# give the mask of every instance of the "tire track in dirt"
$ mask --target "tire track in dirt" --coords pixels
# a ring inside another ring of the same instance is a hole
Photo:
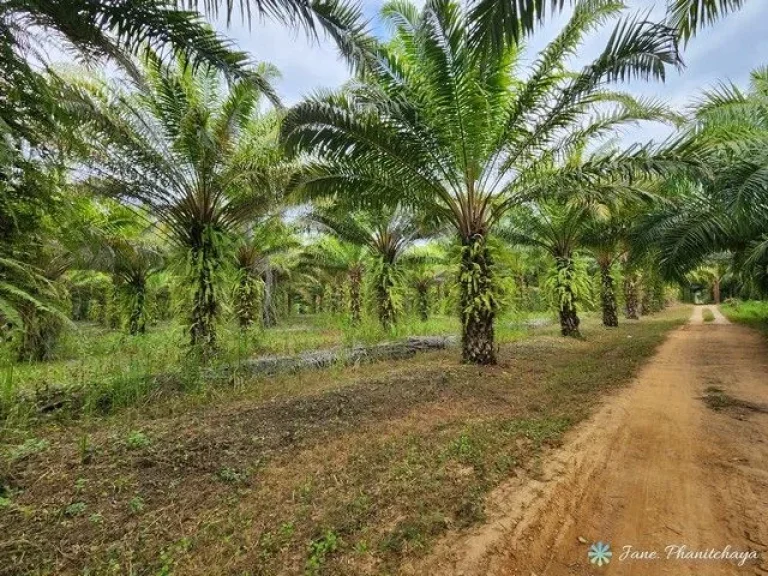
[[[468,535],[442,543],[414,574],[561,576],[606,574],[610,575],[657,576],[768,574],[768,414],[710,410],[701,399],[708,389],[716,389],[738,400],[768,405],[768,346],[762,335],[746,327],[730,324],[714,306],[715,322],[703,323],[701,306],[695,309],[689,324],[671,333],[630,388],[607,401],[597,414],[571,434],[562,448],[548,456],[541,479],[514,479],[497,490],[489,501],[489,522]],[[666,547],[670,545],[685,546],[692,551],[721,550],[729,545],[733,551],[754,552],[759,558],[739,566],[737,561],[667,559]],[[586,557],[590,544],[597,541],[609,542],[614,552],[610,563],[602,568],[591,565]],[[625,545],[637,551],[657,551],[658,559],[619,559]]]

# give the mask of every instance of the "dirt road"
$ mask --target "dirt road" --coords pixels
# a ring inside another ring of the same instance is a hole
[[[768,413],[768,347],[762,335],[743,326],[731,325],[714,306],[715,322],[702,322],[702,307],[695,308],[690,323],[672,333],[628,390],[610,399],[590,421],[576,430],[556,454],[549,455],[541,477],[516,479],[494,493],[489,522],[470,535],[447,545],[426,565],[431,573],[463,575],[497,575],[554,576],[606,574],[639,576],[768,574]],[[607,565],[599,567],[588,562],[589,546],[598,541],[610,544],[612,554]],[[741,567],[735,555],[730,561],[713,558],[710,549],[721,552],[730,545],[729,553],[751,554]],[[628,548],[646,557],[621,556]],[[702,553],[709,558],[691,559],[686,553]]]

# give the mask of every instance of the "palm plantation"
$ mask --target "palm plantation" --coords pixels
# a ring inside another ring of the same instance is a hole
[[[137,98],[131,94],[114,94],[115,101],[106,100],[98,91],[87,103],[93,106],[93,126],[98,138],[103,134],[103,147],[88,167],[95,175],[84,182],[95,193],[145,203],[157,219],[157,224],[183,253],[183,274],[190,287],[188,324],[192,345],[210,349],[216,342],[216,320],[219,314],[221,285],[220,277],[227,263],[227,246],[248,221],[265,213],[277,199],[274,184],[276,168],[268,162],[273,159],[275,117],[270,115],[259,117],[257,111],[259,95],[248,81],[236,82],[223,94],[214,72],[195,72],[181,64],[168,68],[151,59],[144,80],[149,90]]]
[[[619,106],[614,114],[593,123],[589,131],[601,133],[626,120],[626,96],[605,90],[615,79],[632,77],[663,78],[667,68],[679,64],[672,30],[640,21],[620,21],[610,43],[596,61],[574,76],[565,74],[564,61],[588,32],[618,14],[619,7],[612,2],[580,3],[562,34],[543,51],[525,83],[515,82],[522,51],[514,46],[490,58],[470,41],[471,15],[451,3],[428,4],[420,14],[407,5],[387,4],[382,13],[397,33],[391,43],[377,47],[377,59],[367,63],[365,82],[339,93],[301,103],[288,112],[282,131],[290,150],[309,152],[317,156],[294,182],[309,197],[332,197],[344,194],[362,205],[397,202],[406,204],[453,228],[463,246],[458,280],[461,287],[462,356],[466,363],[495,364],[494,323],[496,312],[492,259],[486,243],[494,225],[513,207],[525,199],[573,182],[597,182],[608,175],[631,176],[641,171],[663,173],[683,164],[672,151],[644,149],[614,153],[576,167],[563,164],[552,169],[552,160],[581,145],[587,136],[581,125],[596,114],[595,105],[615,101]],[[628,108],[642,108],[643,104],[633,103]]]
[[[0,574],[282,574],[327,575],[539,573],[592,571],[581,527],[597,520],[624,532],[665,522],[684,534],[701,529],[741,550],[767,537],[757,520],[768,512],[759,495],[766,459],[756,447],[768,441],[759,426],[768,306],[768,184],[766,168],[768,73],[750,46],[765,10],[754,0],[667,0],[648,13],[614,0],[393,0],[375,6],[355,0],[65,0],[60,2],[0,0],[0,531]],[[732,45],[753,70],[749,78],[735,77],[680,93],[703,73],[696,42],[727,54]],[[537,471],[560,466],[559,454],[576,463],[541,484]],[[655,479],[637,504],[637,469]],[[716,508],[733,497],[731,485],[742,486],[737,504]],[[720,42],[732,25],[746,32]]]

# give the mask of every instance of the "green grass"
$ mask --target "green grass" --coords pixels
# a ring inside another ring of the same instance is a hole
[[[745,324],[762,331],[768,335],[768,301],[746,301],[732,300],[721,305],[720,310],[730,321]]]
[[[707,323],[712,322],[715,320],[715,316],[713,312],[708,308],[707,308],[702,311],[703,322]]]
[[[189,361],[186,345],[187,336],[181,325],[163,324],[151,327],[145,335],[131,336],[121,331],[109,330],[91,323],[84,323],[64,334],[59,349],[60,360],[37,363],[19,363],[14,360],[9,345],[0,346],[0,420],[25,421],[35,416],[40,406],[48,407],[58,414],[103,414],[145,402],[154,402],[156,396],[171,393],[205,392],[208,386],[218,384],[210,380],[211,371]],[[434,315],[427,321],[404,316],[392,330],[384,330],[374,318],[366,317],[360,325],[352,327],[344,317],[322,314],[295,317],[275,327],[244,332],[231,325],[222,325],[219,329],[220,352],[210,368],[222,365],[235,365],[248,358],[264,355],[290,355],[305,351],[342,346],[367,345],[414,336],[439,335],[458,335],[460,328],[458,318]],[[524,321],[542,314],[509,314],[497,320],[497,340],[502,343],[518,340],[527,333]]]

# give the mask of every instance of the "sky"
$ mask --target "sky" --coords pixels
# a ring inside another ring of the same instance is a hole
[[[711,27],[704,29],[684,48],[683,57],[686,67],[681,73],[671,70],[665,83],[634,81],[620,88],[638,95],[658,98],[682,111],[703,91],[726,79],[745,87],[752,69],[768,64],[768,0],[750,0],[741,11],[731,14]],[[349,78],[349,70],[330,40],[313,41],[301,33],[275,22],[254,20],[250,26],[240,23],[238,15],[233,15],[231,26],[216,24],[221,33],[234,40],[240,49],[250,53],[255,60],[272,62],[280,69],[282,76],[276,84],[280,96],[288,106],[319,89],[338,87]],[[567,20],[570,10],[547,19],[546,23],[529,38],[526,61],[533,62],[538,51],[554,38]],[[639,127],[626,130],[618,137],[625,143],[661,140],[671,132],[668,127],[645,123]],[[602,31],[589,38],[572,62],[575,68],[585,64],[597,55],[605,44],[612,28],[610,24]],[[665,1],[627,0],[628,13],[650,13],[650,20],[661,20],[664,15]],[[375,17],[384,0],[363,0],[363,8],[375,31],[381,32],[381,26]]]

